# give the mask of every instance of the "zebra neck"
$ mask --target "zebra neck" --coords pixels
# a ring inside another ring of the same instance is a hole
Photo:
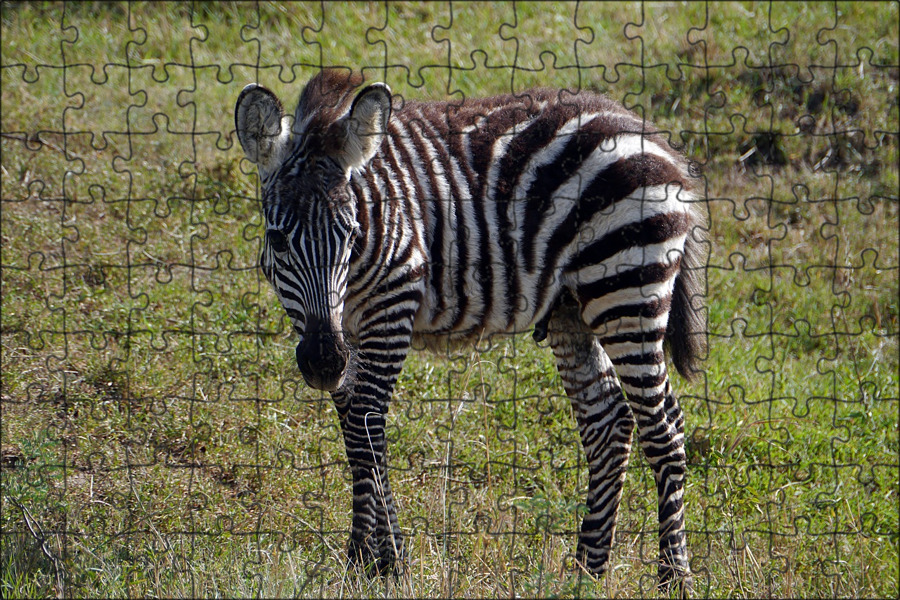
[[[360,235],[351,257],[348,284],[351,293],[364,291],[384,282],[396,265],[423,262],[423,220],[421,203],[414,188],[404,184],[402,175],[391,169],[385,159],[377,155],[365,169],[353,172],[350,182],[350,190],[356,204]]]

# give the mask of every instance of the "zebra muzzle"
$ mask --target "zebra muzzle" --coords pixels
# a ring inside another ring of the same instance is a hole
[[[349,352],[339,334],[329,333],[315,333],[305,335],[298,344],[296,350],[296,358],[298,367],[306,383],[312,388],[327,391],[333,391],[339,388],[343,382],[349,356]]]

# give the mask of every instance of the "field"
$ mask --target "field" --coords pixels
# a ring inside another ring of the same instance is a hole
[[[383,596],[388,597],[655,596],[656,505],[652,474],[637,448],[630,463],[610,573],[597,581],[573,568],[573,552],[588,481],[578,434],[549,350],[525,332],[440,356],[413,351],[397,389],[389,420],[391,482],[409,550],[408,570],[399,578],[367,580],[344,568],[351,495],[342,439],[330,399],[305,387],[294,364],[294,333],[256,264],[263,230],[255,168],[243,158],[234,133],[233,105],[243,85],[256,80],[291,100],[322,64],[360,68],[404,97],[453,99],[546,86],[602,91],[656,123],[703,170],[708,207],[708,354],[698,381],[673,380],[686,414],[688,544],[699,597],[898,597],[900,448],[898,188],[900,37],[897,3],[235,3],[2,3],[2,168],[0,172],[0,383],[2,395],[2,479],[0,589],[3,597]]]

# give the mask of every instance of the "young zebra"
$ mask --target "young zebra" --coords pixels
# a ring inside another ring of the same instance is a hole
[[[397,377],[413,341],[435,348],[534,327],[536,341],[548,339],[576,415],[589,467],[588,509],[578,541],[577,558],[594,575],[606,570],[635,423],[658,486],[660,582],[690,583],[682,498],[685,465],[683,415],[667,377],[664,344],[681,374],[693,375],[705,325],[691,299],[704,288],[687,164],[642,119],[601,95],[542,89],[456,103],[407,101],[393,110],[390,88],[379,82],[359,90],[363,78],[338,70],[323,70],[306,85],[292,120],[272,92],[256,84],[247,85],[236,102],[236,132],[247,158],[258,166],[267,233],[260,263],[299,335],[295,361],[308,386],[331,392],[339,416],[353,478],[353,512],[348,558],[368,571],[387,573],[402,554],[402,540],[387,476],[385,417]]]

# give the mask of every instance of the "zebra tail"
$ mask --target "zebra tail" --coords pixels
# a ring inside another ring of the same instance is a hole
[[[684,378],[691,382],[699,371],[698,363],[705,355],[707,344],[705,310],[694,305],[706,294],[706,269],[702,259],[703,243],[693,237],[700,232],[700,228],[694,228],[687,234],[681,268],[674,285],[672,301],[666,332],[666,340],[675,367]]]

